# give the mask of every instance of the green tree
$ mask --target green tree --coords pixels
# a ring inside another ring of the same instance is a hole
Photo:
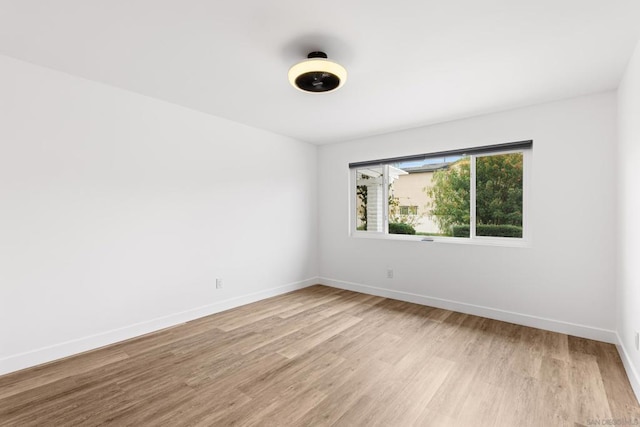
[[[481,225],[505,225],[522,226],[522,184],[523,158],[521,153],[485,156],[476,158],[476,224]],[[450,165],[448,169],[435,172],[432,179],[432,185],[424,190],[432,201],[429,215],[445,235],[452,235],[452,227],[459,225],[470,225],[470,160],[467,156]]]
[[[478,157],[476,161],[476,224],[522,226],[523,190],[522,184],[523,170],[523,157],[521,153],[514,153],[501,155]]]
[[[448,169],[435,172],[432,179],[432,186],[425,189],[426,193],[432,200],[429,215],[433,221],[437,224],[441,232],[447,235],[452,235],[452,226],[457,225],[469,224],[470,218],[470,161],[467,156],[450,165]]]

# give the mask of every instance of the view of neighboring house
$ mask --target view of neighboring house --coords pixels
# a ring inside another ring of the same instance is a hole
[[[432,208],[432,200],[427,191],[432,185],[432,180],[435,172],[446,170],[460,157],[453,158],[443,158],[434,163],[405,162],[390,166],[389,177],[390,181],[389,190],[389,197],[396,202],[390,205],[389,222],[399,222],[412,225],[418,233],[437,234],[441,232],[436,222],[429,215]],[[360,190],[358,199],[356,200],[357,226],[359,230],[376,231],[381,232],[383,227],[382,212],[382,166],[357,169],[357,184]],[[367,200],[366,206],[362,201]]]
[[[390,187],[390,196],[397,199],[398,204],[395,208],[396,212],[391,212],[390,221],[394,220],[400,222],[408,223],[412,225],[418,233],[440,233],[438,226],[429,215],[432,205],[432,201],[426,190],[432,185],[432,179],[435,172],[441,170],[446,170],[452,162],[441,162],[408,167],[398,167],[407,174],[399,175],[397,179],[393,181]]]

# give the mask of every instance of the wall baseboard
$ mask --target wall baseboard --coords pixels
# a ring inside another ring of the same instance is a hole
[[[628,352],[627,352],[622,340],[616,332],[617,342],[616,346],[624,367],[637,400],[640,402],[640,376],[638,372],[634,367]]]
[[[373,295],[454,311],[535,328],[601,341],[613,344],[618,344],[617,333],[614,331],[545,318],[460,302],[417,294],[377,287],[356,283],[320,277],[319,283],[328,286]]]
[[[182,324],[189,321],[268,298],[304,288],[319,283],[319,277],[314,277],[305,280],[249,294],[231,298],[211,304],[172,314],[97,334],[68,341],[18,354],[0,359],[0,375],[6,374],[88,351],[157,331]]]

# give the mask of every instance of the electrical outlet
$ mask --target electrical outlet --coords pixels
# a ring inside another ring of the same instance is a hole
[[[224,286],[223,285],[222,279],[218,278],[216,278],[216,289],[220,289]]]
[[[640,332],[636,331],[635,332],[635,347],[637,351],[640,351]]]
[[[387,277],[388,279],[392,279],[394,277],[394,273],[393,269],[387,269]]]

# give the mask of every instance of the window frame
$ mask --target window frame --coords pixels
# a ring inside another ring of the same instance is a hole
[[[382,190],[384,219],[382,232],[374,231],[357,230],[358,216],[356,210],[358,205],[357,194],[357,170],[366,166],[358,166],[350,168],[349,192],[350,196],[349,213],[349,233],[351,237],[424,242],[470,244],[481,245],[527,247],[531,246],[532,238],[532,225],[530,219],[531,178],[532,146],[525,148],[517,148],[482,152],[478,150],[468,155],[470,163],[470,237],[464,237],[388,234],[389,216],[389,166],[394,159],[386,159],[379,161],[383,171],[383,186]],[[476,158],[508,154],[522,153],[523,157],[522,188],[522,222],[523,234],[521,238],[516,237],[476,236]],[[427,154],[420,156],[428,157],[431,155]]]

